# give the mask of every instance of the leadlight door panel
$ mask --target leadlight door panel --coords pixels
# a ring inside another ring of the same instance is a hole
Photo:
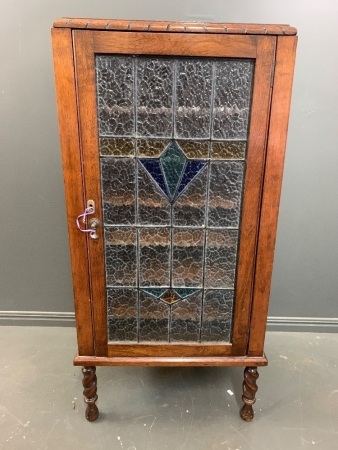
[[[88,245],[96,354],[114,356],[200,356],[245,355],[247,345],[255,249],[270,97],[270,82],[274,56],[275,38],[260,36],[194,35],[182,37],[179,33],[168,36],[160,33],[127,33],[74,31],[75,56],[85,197],[96,201],[96,215],[103,224],[97,241],[88,239]]]

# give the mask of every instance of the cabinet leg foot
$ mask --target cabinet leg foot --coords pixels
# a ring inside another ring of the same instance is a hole
[[[243,394],[242,399],[244,404],[240,412],[240,415],[243,420],[248,422],[252,420],[254,416],[253,405],[256,402],[255,395],[258,389],[256,382],[259,376],[257,369],[257,367],[246,367],[244,373],[244,379],[242,387],[243,387]]]
[[[83,389],[84,401],[87,405],[85,416],[88,421],[94,421],[98,418],[99,414],[98,408],[95,404],[98,398],[97,393],[97,386],[96,367],[94,366],[82,367],[83,381],[82,379]]]

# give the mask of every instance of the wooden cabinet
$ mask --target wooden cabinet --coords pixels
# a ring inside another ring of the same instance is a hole
[[[77,19],[62,19],[55,22],[52,30],[56,85],[65,185],[78,340],[78,352],[73,364],[83,366],[83,381],[88,421],[98,417],[95,367],[104,365],[225,366],[245,366],[241,418],[252,420],[256,389],[257,367],[268,364],[263,349],[267,314],[296,44],[296,29],[286,25],[201,24]]]

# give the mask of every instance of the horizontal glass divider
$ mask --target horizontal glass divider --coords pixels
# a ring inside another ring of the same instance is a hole
[[[187,225],[189,226],[179,225],[150,225],[144,224],[140,225],[136,224],[105,224],[104,222],[103,227],[108,228],[141,228],[147,229],[151,228],[155,229],[160,228],[166,229],[164,228],[177,229],[183,229],[190,230],[188,229],[199,230],[239,230],[239,227],[215,227],[207,226],[209,227],[197,226],[193,226]]]

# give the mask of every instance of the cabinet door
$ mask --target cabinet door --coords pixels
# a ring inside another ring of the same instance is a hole
[[[96,208],[95,217],[100,220],[99,240],[87,239],[91,291],[92,313],[96,356],[206,356],[245,355],[247,347],[261,190],[271,89],[270,85],[276,38],[268,36],[204,35],[199,34],[85,31],[73,31],[74,50],[85,198],[94,200]]]

